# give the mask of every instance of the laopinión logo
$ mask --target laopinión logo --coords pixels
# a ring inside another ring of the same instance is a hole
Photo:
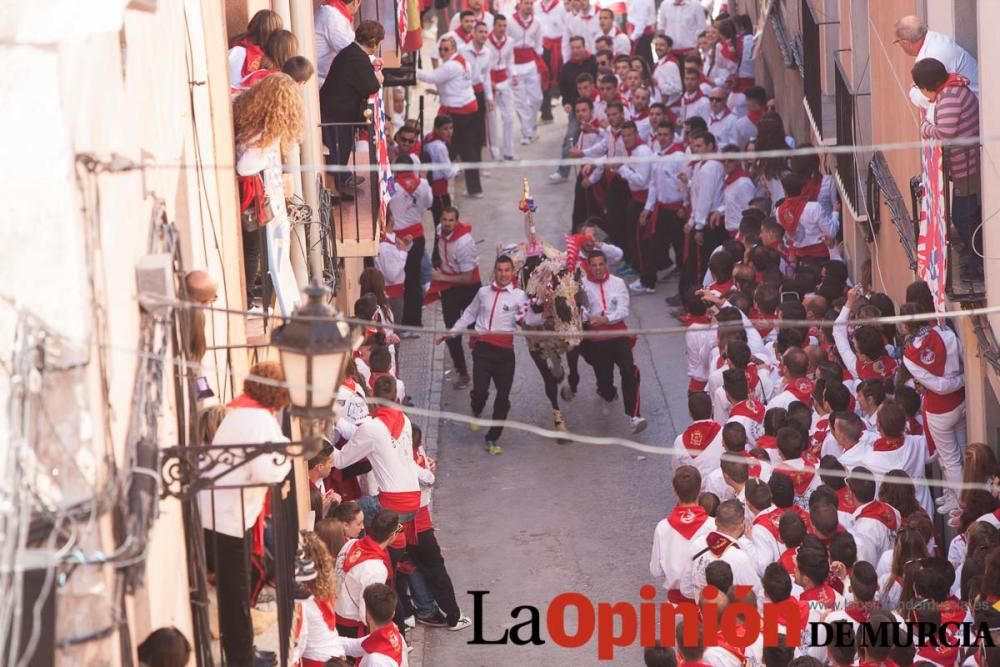
[[[467,643],[475,645],[543,645],[550,642],[567,649],[581,648],[596,637],[597,660],[613,660],[616,649],[632,646],[674,646],[679,642],[692,646],[698,643],[700,630],[702,646],[718,646],[743,651],[762,639],[765,646],[782,646],[796,647],[806,643],[811,646],[929,646],[947,649],[980,645],[995,646],[987,624],[964,622],[869,621],[811,621],[804,619],[800,603],[793,598],[780,602],[765,602],[760,610],[754,605],[738,601],[727,604],[721,612],[716,604],[708,603],[699,606],[692,602],[654,602],[659,591],[647,584],[639,589],[640,603],[625,601],[595,603],[582,593],[568,592],[557,595],[548,604],[544,612],[534,605],[519,605],[510,610],[510,617],[517,622],[497,636],[487,637],[484,630],[486,589],[466,591],[473,597],[473,638]],[[713,600],[721,593],[711,585],[702,590],[702,599]],[[735,586],[733,592],[737,601],[752,590],[749,586]],[[683,621],[683,636],[677,637],[678,618]],[[894,618],[872,614],[879,618]]]

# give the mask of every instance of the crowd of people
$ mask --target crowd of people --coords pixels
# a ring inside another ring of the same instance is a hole
[[[536,323],[543,306],[518,284],[515,260],[499,253],[484,285],[473,230],[452,201],[452,181],[462,173],[468,198],[483,197],[482,172],[451,163],[516,159],[515,144],[531,145],[559,99],[568,118],[562,157],[585,159],[581,167],[562,166],[548,177],[553,185],[574,182],[574,204],[565,238],[567,270],[578,272],[583,329],[613,333],[583,343],[566,355],[566,379],[532,350],[558,430],[566,430],[559,404],[578,395],[580,357],[593,367],[598,398],[610,404],[618,398],[613,369],[619,368],[622,404],[632,434],[645,430],[629,320],[631,295],[648,295],[675,272],[678,290],[666,299],[686,328],[689,425],[675,440],[672,481],[678,504],[655,528],[650,573],[663,579],[667,599],[725,605],[797,599],[806,620],[943,622],[998,619],[980,602],[1000,600],[1000,501],[988,491],[961,486],[988,483],[1000,474],[992,448],[966,442],[961,342],[947,321],[888,326],[852,323],[883,316],[934,313],[934,299],[925,282],[912,283],[899,305],[871,288],[870,276],[850,277],[843,259],[837,190],[819,155],[726,160],[726,154],[792,148],[781,112],[754,78],[754,36],[749,16],[728,14],[726,3],[673,0],[590,4],[588,0],[507,0],[492,8],[483,0],[468,0],[439,36],[432,69],[418,69],[417,79],[433,86],[441,105],[428,133],[393,105],[392,161],[399,166],[377,255],[363,274],[353,317],[372,322],[338,392],[339,413],[322,450],[308,461],[314,529],[302,533],[296,567],[295,659],[305,665],[342,664],[351,655],[366,665],[406,665],[406,630],[417,623],[459,631],[472,623],[461,611],[434,532],[429,503],[438,464],[425,453],[420,429],[396,406],[410,401],[400,375],[400,346],[418,334],[392,331],[395,324],[422,326],[424,305],[440,299],[456,390],[470,388],[471,414],[482,416],[493,390],[492,420],[507,419],[515,370],[515,333]],[[299,88],[315,72],[275,13],[259,12],[230,50],[248,299],[259,298],[260,227],[277,220],[287,233],[281,154],[302,133]],[[354,20],[361,2],[329,1],[316,11],[317,61],[328,163],[347,165],[366,102],[384,84],[375,55],[385,33],[379,22]],[[250,608],[260,593],[259,576],[242,554],[267,519],[266,493],[204,496],[221,609],[223,648],[232,664],[269,664],[274,657],[254,650]],[[913,57],[914,103],[941,102],[923,123],[924,137],[947,138],[979,134],[975,61],[911,16],[898,23],[896,39]],[[649,649],[646,665],[956,665],[983,655],[845,646],[735,648],[720,640],[718,646]],[[215,416],[206,438],[215,444],[284,439],[274,415],[288,404],[287,391],[249,379],[243,394]],[[956,225],[967,247],[977,247],[979,160],[969,151],[951,150],[946,157],[956,184]],[[262,460],[238,472],[238,483],[274,484],[287,477],[288,468]],[[339,201],[349,201],[360,176],[339,173],[326,182]],[[502,426],[493,424],[484,434],[486,452],[500,455]],[[250,376],[282,380],[280,366],[263,363]],[[934,494],[923,481],[937,468],[947,485]],[[424,235],[427,210],[435,225],[432,240]],[[939,515],[956,535],[946,542]],[[471,348],[471,369],[462,342],[467,335]]]

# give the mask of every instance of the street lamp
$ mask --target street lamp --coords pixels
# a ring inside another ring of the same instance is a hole
[[[322,428],[324,420],[334,415],[336,396],[351,356],[362,340],[359,331],[348,324],[335,309],[327,304],[330,291],[325,285],[313,284],[304,289],[307,301],[295,311],[286,322],[272,332],[271,343],[278,348],[285,379],[288,384],[292,415],[300,418],[306,458],[320,451],[323,434]]]

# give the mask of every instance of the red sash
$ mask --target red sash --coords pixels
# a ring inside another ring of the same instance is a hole
[[[689,541],[701,526],[706,522],[709,517],[705,509],[697,505],[695,506],[676,506],[669,516],[666,519],[671,527]]]
[[[716,437],[723,427],[715,421],[700,421],[689,425],[682,435],[682,442],[690,455],[695,458],[707,448]]]

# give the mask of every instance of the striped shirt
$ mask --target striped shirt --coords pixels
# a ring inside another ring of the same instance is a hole
[[[921,129],[923,137],[947,141],[960,138],[978,137],[979,133],[979,105],[977,97],[968,86],[950,86],[941,91],[934,105],[933,120],[929,118],[924,120]],[[978,145],[965,145],[964,146],[944,147],[943,152],[948,173],[960,194],[970,194],[977,191],[980,168],[980,159]]]

